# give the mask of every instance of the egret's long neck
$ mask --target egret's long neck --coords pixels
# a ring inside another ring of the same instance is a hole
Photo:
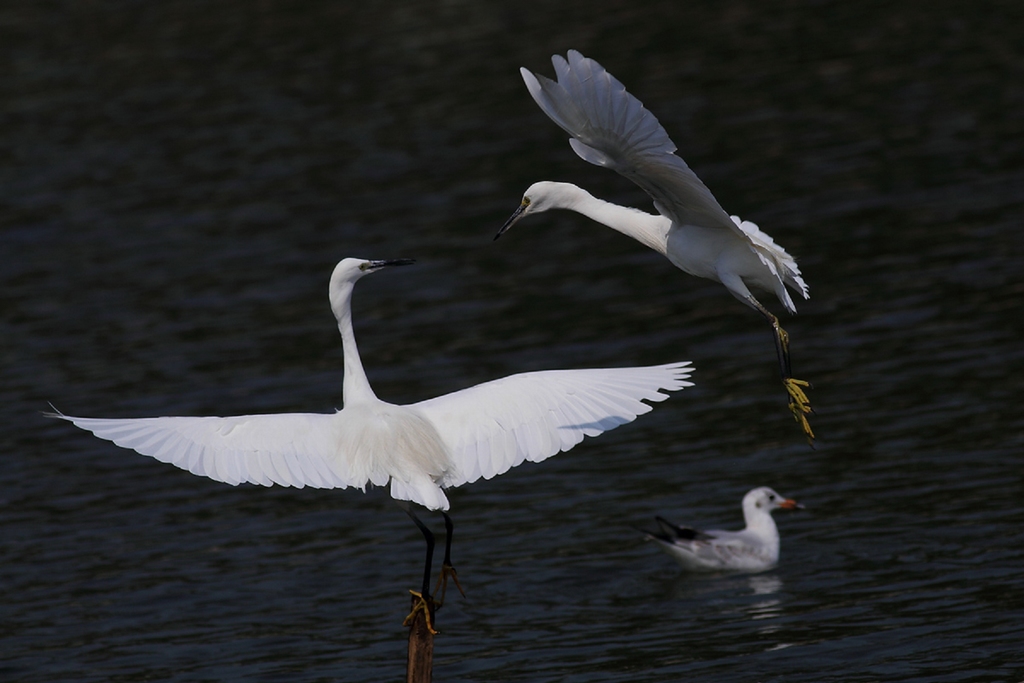
[[[353,287],[353,283],[348,283],[336,292],[332,292],[331,300],[332,308],[337,319],[343,345],[344,363],[343,398],[344,405],[348,405],[352,402],[375,400],[376,397],[369,383],[362,365],[357,347],[352,324],[351,307],[351,299]]]
[[[636,240],[660,253],[665,254],[667,249],[667,236],[671,223],[663,217],[644,212],[633,208],[620,206],[597,198],[582,189],[570,184],[565,184],[566,188],[559,208],[571,209]]]

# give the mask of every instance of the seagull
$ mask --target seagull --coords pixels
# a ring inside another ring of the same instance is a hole
[[[776,566],[779,556],[780,538],[772,513],[775,509],[792,510],[804,508],[794,500],[785,498],[768,487],[759,487],[750,491],[744,496],[742,504],[746,526],[742,531],[709,530],[703,531],[677,526],[661,517],[655,517],[661,531],[642,531],[647,539],[656,541],[659,547],[674,558],[684,569],[694,572],[730,571],[753,572],[762,571]]]
[[[721,282],[733,296],[760,313],[771,326],[789,408],[812,447],[815,436],[807,419],[812,410],[804,389],[811,385],[792,376],[788,334],[781,326],[777,317],[754,297],[749,286],[774,294],[789,313],[797,312],[787,285],[807,300],[810,294],[794,259],[755,224],[727,214],[701,180],[675,152],[677,148],[654,115],[613,76],[593,60],[571,49],[567,59],[555,54],[552,59],[558,82],[523,68],[520,72],[532,97],[547,116],[571,136],[569,143],[578,156],[589,163],[615,170],[641,187],[653,200],[657,215],[607,202],[570,183],[542,181],[528,187],[518,208],[494,236],[496,240],[523,217],[553,209],[569,209],[622,233],[667,257],[672,264],[691,275]]]
[[[645,367],[540,371],[513,375],[414,404],[398,405],[380,400],[372,390],[361,363],[354,335],[350,303],[355,283],[368,274],[413,263],[410,259],[374,260],[347,258],[337,264],[330,279],[329,298],[341,335],[344,355],[343,408],[331,414],[302,413],[209,417],[94,418],[68,416],[56,411],[47,416],[65,420],[117,445],[220,482],[323,488],[365,488],[390,484],[390,495],[401,503],[426,539],[427,550],[422,591],[410,591],[419,601],[406,624],[422,608],[433,633],[430,616],[436,605],[428,590],[434,545],[433,535],[412,511],[411,502],[443,514],[446,528],[446,550],[438,585],[446,588],[449,575],[459,584],[450,559],[452,526],[446,489],[493,477],[527,461],[540,462],[581,442],[585,436],[597,436],[653,409],[643,401],[660,402],[669,397],[666,393],[690,386],[691,363],[681,362]]]

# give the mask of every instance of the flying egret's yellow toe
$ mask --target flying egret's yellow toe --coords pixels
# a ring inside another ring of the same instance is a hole
[[[803,388],[811,388],[810,382],[787,377],[782,380],[789,398],[788,406],[794,417],[804,431],[809,443],[813,445],[815,436],[806,416],[813,413],[809,400]]]

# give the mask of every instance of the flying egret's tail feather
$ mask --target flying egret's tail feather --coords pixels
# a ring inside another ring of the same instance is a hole
[[[760,259],[782,282],[799,292],[804,299],[809,299],[809,293],[808,288],[802,277],[801,272],[794,258],[753,222],[742,220],[736,215],[729,216],[737,227],[751,239],[752,246]],[[791,313],[796,313],[796,307],[784,286],[777,289],[776,293],[786,309]]]

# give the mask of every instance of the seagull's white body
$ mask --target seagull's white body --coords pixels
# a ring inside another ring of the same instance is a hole
[[[766,570],[777,565],[780,549],[780,536],[771,512],[777,509],[797,509],[802,507],[793,500],[784,498],[768,487],[761,487],[748,491],[743,500],[743,509],[746,527],[740,531],[709,530],[703,531],[677,526],[660,517],[656,518],[660,528],[658,532],[644,532],[649,539],[656,541],[659,547],[675,559],[685,569],[692,572],[737,571],[754,572]]]
[[[651,410],[644,401],[663,401],[669,392],[691,386],[689,362],[639,368],[546,371],[515,375],[409,405],[395,405],[376,398],[361,364],[352,327],[350,303],[354,283],[364,275],[385,266],[407,263],[346,258],[336,266],[330,282],[330,300],[342,336],[344,359],[343,409],[331,414],[281,414],[228,417],[165,417],[122,419],[87,418],[55,415],[118,445],[221,482],[327,488],[382,486],[390,482],[390,495],[436,510],[450,508],[443,489],[498,475],[526,461],[537,462],[573,447],[586,436],[596,436]]]
[[[765,312],[750,292],[749,285],[775,294],[789,312],[797,311],[786,285],[808,298],[808,289],[793,258],[753,223],[728,215],[705,185],[676,153],[676,147],[658,121],[621,83],[596,62],[571,49],[567,60],[559,55],[552,56],[557,82],[523,68],[521,73],[530,93],[545,114],[571,136],[570,146],[584,161],[615,170],[641,187],[652,197],[658,215],[606,202],[569,183],[542,181],[527,189],[520,208],[503,227],[500,235],[521,217],[551,209],[571,209],[624,234],[666,256],[676,266],[689,274],[723,283],[733,295],[754,309]]]

